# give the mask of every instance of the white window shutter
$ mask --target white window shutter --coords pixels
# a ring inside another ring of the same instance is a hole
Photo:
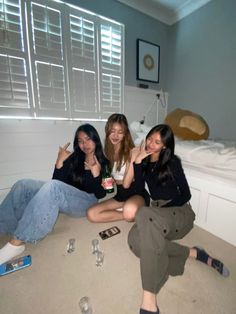
[[[95,73],[83,69],[79,69],[73,68],[73,70],[72,91],[73,116],[78,118],[88,116],[89,112],[89,117],[93,117],[93,118],[97,117],[98,110],[97,107],[96,80]]]
[[[116,22],[64,2],[49,0],[0,0],[0,116],[13,116],[39,118],[94,119],[107,118],[111,113],[123,111],[124,59],[124,26]]]
[[[0,54],[0,78],[1,100],[1,108],[29,108],[28,95],[28,88],[26,76],[25,65],[25,61],[24,59],[12,56]]]
[[[32,108],[30,105],[31,93],[30,88],[29,69],[27,60],[25,30],[23,30],[22,16],[21,14],[23,3],[19,0],[0,0],[0,47],[1,51],[0,58],[0,115],[5,116],[32,116]]]
[[[98,85],[98,74],[97,49],[96,16],[87,13],[74,7],[69,7],[68,10],[69,22],[68,39],[67,45],[68,49],[68,71],[70,79],[71,112],[74,118],[84,118],[88,117],[93,118],[99,118],[99,108]]]
[[[101,105],[101,111],[104,116],[108,116],[113,113],[118,112],[123,112],[123,69],[124,65],[123,54],[124,45],[123,32],[124,32],[123,27],[121,24],[112,23],[111,21],[102,20],[101,22],[99,36],[100,34],[100,69],[101,67],[100,76],[100,83]]]
[[[63,9],[60,4],[53,1],[40,1],[40,3],[32,2],[28,10],[28,18],[31,22],[29,31],[31,40],[30,44],[31,50],[31,63],[34,87],[35,107],[36,116],[41,117],[69,118],[68,99],[66,88],[65,62],[62,34],[62,29]]]
[[[22,32],[21,9],[21,0],[1,0],[0,3],[0,44],[2,48],[9,48],[18,51],[24,51],[23,40]]]

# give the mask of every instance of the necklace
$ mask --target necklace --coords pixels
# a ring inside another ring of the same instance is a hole
[[[151,172],[153,173],[157,166],[158,162],[158,159],[151,168]],[[152,161],[152,163],[153,163],[153,162]]]

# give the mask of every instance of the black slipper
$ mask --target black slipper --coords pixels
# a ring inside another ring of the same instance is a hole
[[[212,257],[202,248],[195,246],[196,247],[192,247],[197,250],[197,260],[198,260],[208,265],[207,263],[209,256],[212,260],[211,267],[215,269],[217,271],[224,277],[228,277],[230,273],[228,268],[219,260]]]

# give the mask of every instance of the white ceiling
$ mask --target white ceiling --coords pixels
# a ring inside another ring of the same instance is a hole
[[[166,24],[171,25],[188,15],[199,8],[204,5],[211,0],[117,0],[142,12],[153,17],[153,18],[157,19]]]

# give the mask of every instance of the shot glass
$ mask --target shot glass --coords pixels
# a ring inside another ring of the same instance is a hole
[[[104,261],[104,252],[98,250],[95,255],[96,257],[96,266],[102,266]]]
[[[79,301],[79,307],[82,314],[92,314],[92,308],[91,303],[89,297],[86,296],[82,297]]]
[[[92,253],[95,254],[99,251],[99,240],[97,239],[93,239],[92,242]]]
[[[67,246],[67,253],[71,253],[75,251],[75,240],[76,239],[73,238],[69,239]]]

